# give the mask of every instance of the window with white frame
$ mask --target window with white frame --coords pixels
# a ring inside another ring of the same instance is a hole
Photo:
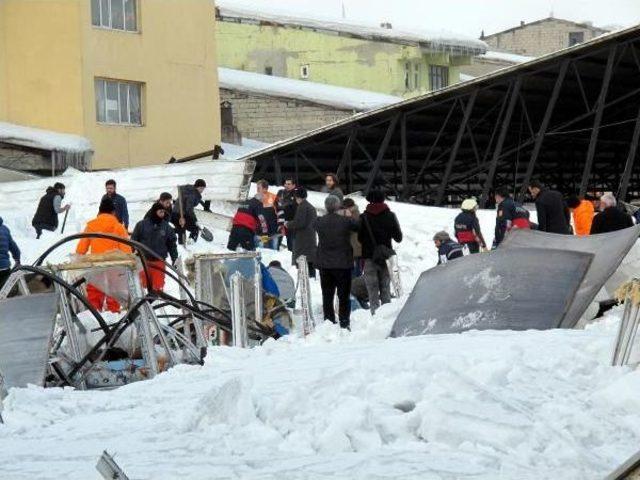
[[[138,126],[142,125],[142,114],[141,109],[142,87],[142,83],[113,80],[101,79],[95,79],[95,85],[96,107],[96,118],[98,122],[111,124],[134,125]]]
[[[137,0],[91,0],[92,25],[99,27],[134,32],[138,32],[137,9]]]
[[[420,63],[415,61],[414,66],[414,78],[413,89],[417,91],[420,87]]]
[[[447,87],[449,83],[449,68],[446,66],[429,65],[429,74],[430,90],[438,90]]]
[[[409,62],[405,62],[404,67],[404,85],[406,90],[410,90],[410,81],[411,67],[411,63]]]

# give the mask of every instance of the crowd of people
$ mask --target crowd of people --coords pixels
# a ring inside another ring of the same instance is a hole
[[[307,197],[309,192],[292,177],[285,178],[283,186],[276,194],[272,193],[266,180],[257,181],[256,194],[240,204],[233,218],[227,248],[232,251],[239,249],[250,251],[260,248],[278,250],[285,247],[291,252],[294,266],[304,256],[311,279],[319,273],[324,319],[349,329],[353,296],[374,315],[381,305],[391,302],[391,277],[386,261],[394,255],[393,242],[401,243],[403,236],[397,217],[390,209],[381,190],[372,190],[366,195],[367,205],[362,214],[352,198],[344,197],[336,174],[328,173],[323,186],[325,215],[320,216]],[[200,233],[195,210],[198,205],[210,212],[210,203],[201,197],[207,183],[200,178],[192,184],[178,187],[178,199],[163,191],[146,214],[129,233],[129,217],[127,201],[117,190],[116,181],[111,179],[106,182],[97,217],[87,223],[84,232],[107,234],[138,242],[154,253],[148,260],[148,275],[141,275],[144,287],[159,291],[164,288],[166,258],[174,264],[178,256],[178,244],[197,241]],[[512,229],[537,229],[548,233],[586,235],[617,231],[638,222],[621,207],[611,193],[601,194],[597,200],[573,195],[565,199],[562,194],[534,180],[528,188],[537,212],[537,223],[532,223],[528,210],[514,199],[506,187],[495,188],[496,218],[492,249],[497,248]],[[440,265],[467,255],[489,251],[477,215],[479,206],[474,197],[464,200],[453,224],[453,237],[446,230],[436,233],[433,239]],[[71,204],[64,205],[65,185],[56,182],[40,199],[32,223],[37,239],[44,230],[56,231],[59,225],[59,214],[68,214]],[[10,254],[18,265],[20,261],[20,250],[0,217],[0,287],[10,274]],[[88,238],[80,239],[76,249],[77,255],[100,254],[116,250],[131,253],[131,246],[108,238]],[[280,263],[273,261],[267,269],[290,305],[295,299],[295,283]],[[89,283],[86,293],[90,302],[97,310],[120,311],[120,304]],[[334,307],[337,296],[338,313]]]

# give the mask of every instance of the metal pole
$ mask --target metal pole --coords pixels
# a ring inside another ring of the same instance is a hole
[[[639,108],[631,143],[622,179],[618,193],[618,200],[624,201],[626,197],[629,183],[635,162],[640,135],[640,108]]]
[[[403,114],[401,118],[401,179],[403,187],[402,190],[402,199],[405,200],[407,199],[408,191],[409,187],[408,182],[408,176],[407,153],[407,135],[406,118],[406,114]]]
[[[305,336],[313,332],[315,325],[311,309],[311,303],[309,279],[308,266],[306,256],[302,255],[297,258],[296,262],[298,269],[298,289],[300,300],[300,307],[303,317],[302,321],[303,327],[303,333]]]
[[[610,49],[601,89],[596,105],[596,111],[584,169],[580,186],[579,195],[584,196],[587,189],[596,150],[600,128],[606,102],[606,98],[612,74],[616,50],[616,45],[613,45]]]
[[[246,318],[244,304],[244,300],[242,280],[242,276],[239,272],[235,272],[230,279],[231,312],[232,318],[232,341],[233,346],[246,349],[248,341],[247,337]]]
[[[387,149],[399,118],[400,114],[396,114],[391,120],[379,149],[372,169],[368,176],[368,178],[364,190],[364,195],[368,194],[379,172],[382,161]]]
[[[256,256],[254,259],[254,293],[255,315],[255,320],[258,324],[261,322],[263,315],[263,308],[262,285],[262,274],[260,261],[260,257]]]

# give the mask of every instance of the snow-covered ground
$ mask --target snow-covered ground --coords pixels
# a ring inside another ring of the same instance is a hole
[[[529,331],[525,332],[491,331],[391,339],[386,338],[404,298],[382,307],[375,318],[361,310],[353,313],[351,334],[326,323],[305,340],[291,336],[248,351],[225,347],[210,349],[205,366],[179,366],[150,380],[107,392],[86,392],[69,389],[13,389],[4,403],[4,425],[0,425],[0,479],[98,479],[93,466],[104,449],[112,453],[131,479],[357,479],[513,479],[598,479],[633,453],[640,441],[640,372],[608,366],[620,309],[585,330]],[[404,228],[405,240],[397,248],[405,285],[409,291],[420,273],[436,263],[436,255],[431,238],[436,231],[451,228],[456,210],[390,203]],[[50,233],[37,242],[25,223],[9,225],[23,250],[25,263],[60,236]],[[216,230],[214,244],[197,243],[195,249],[223,250],[227,234]],[[487,241],[491,242],[494,211],[481,211],[480,218]],[[132,174],[118,183],[123,194],[144,180]],[[264,262],[277,258],[290,268],[289,253],[264,251]],[[15,206],[27,218],[34,207],[16,201]],[[315,280],[311,286],[317,312],[319,308],[319,284]],[[312,193],[311,201],[320,207],[323,196]],[[70,245],[59,253],[60,260],[74,245]],[[91,217],[93,211],[77,215]]]

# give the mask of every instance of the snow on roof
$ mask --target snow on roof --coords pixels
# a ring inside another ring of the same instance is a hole
[[[0,122],[0,142],[18,145],[44,150],[57,151],[80,152],[91,151],[92,147],[91,142],[87,139],[77,135],[61,133],[9,123]]]
[[[472,37],[443,30],[401,30],[368,25],[351,23],[325,17],[315,16],[311,18],[296,16],[273,6],[274,1],[269,4],[234,0],[217,0],[217,20],[224,20],[254,23],[266,23],[274,25],[299,27],[369,39],[405,44],[414,44],[437,51],[450,51],[475,55],[487,51],[487,44],[482,41]]]
[[[370,91],[330,85],[262,74],[219,67],[219,88],[242,91],[265,95],[289,98],[317,103],[343,109],[362,111],[369,110],[401,101],[403,98]]]
[[[268,143],[258,141],[246,138],[242,138],[242,145],[237,145],[223,142],[221,145],[225,153],[220,158],[224,160],[234,160],[242,157],[262,148],[269,146]]]
[[[475,79],[476,78],[478,77],[461,73],[460,72],[459,78],[460,82],[470,81]]]
[[[483,54],[478,55],[479,58],[489,60],[493,60],[511,63],[512,64],[518,64],[527,62],[537,58],[532,56],[525,56],[507,52],[495,51],[488,51]]]

